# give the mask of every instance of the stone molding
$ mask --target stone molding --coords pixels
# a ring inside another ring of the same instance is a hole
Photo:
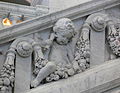
[[[37,32],[42,31],[44,30],[52,27],[56,21],[57,20],[61,18],[66,17],[70,18],[71,20],[78,19],[78,18],[86,16],[90,14],[104,10],[118,5],[120,4],[120,1],[118,0],[96,0],[86,3],[75,6],[64,10],[49,14],[48,14],[44,16],[35,18],[31,20],[23,22],[23,23],[15,25],[14,26],[3,29],[0,30],[0,44],[13,40],[21,36],[23,36],[33,33]]]
[[[10,12],[11,14],[16,15],[24,15],[26,17],[35,17],[43,15],[48,13],[48,7],[46,6],[40,5],[35,7],[31,6],[28,6],[16,4],[3,2],[0,2],[0,15],[2,15]]]
[[[60,93],[102,93],[118,86],[120,86],[120,75],[119,77],[120,73],[119,74],[120,70],[120,63],[119,61],[120,59],[116,59],[114,60],[108,61],[103,64],[92,68],[80,74],[78,74],[70,78],[63,80],[59,80],[61,81],[51,83],[46,85],[40,86],[27,92],[24,93],[57,93],[55,92]]]

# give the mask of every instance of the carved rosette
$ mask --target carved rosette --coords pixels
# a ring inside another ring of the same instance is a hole
[[[120,56],[120,28],[118,28],[116,29],[114,24],[113,21],[109,20],[111,21],[108,21],[108,26],[107,24],[108,30],[108,38],[107,36],[108,43],[112,51],[116,56]]]
[[[9,92],[8,93],[11,91],[12,91],[12,90],[14,86],[13,87],[14,83],[15,75],[14,71],[15,69],[14,65],[15,55],[16,53],[14,48],[10,48],[8,51],[5,62],[3,66],[3,69],[1,70],[0,77],[0,91],[3,93]]]

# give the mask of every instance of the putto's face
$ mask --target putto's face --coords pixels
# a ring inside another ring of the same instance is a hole
[[[53,30],[56,35],[56,42],[60,44],[66,44],[70,41],[72,41],[70,40],[74,37],[75,33],[74,26],[71,20],[67,18],[63,18],[59,20],[58,20],[55,25],[53,29]]]

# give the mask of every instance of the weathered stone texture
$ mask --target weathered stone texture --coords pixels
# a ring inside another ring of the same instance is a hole
[[[119,70],[120,66],[120,62],[119,61],[120,59],[116,59],[116,60],[109,61],[99,66],[93,67],[95,68],[90,69],[87,71],[80,74],[74,76],[67,79],[61,80],[57,82],[50,83],[46,85],[39,86],[38,88],[33,89],[29,92],[29,91],[25,93],[56,93],[56,92],[59,93],[100,93],[113,88],[119,85],[120,83],[120,68]]]

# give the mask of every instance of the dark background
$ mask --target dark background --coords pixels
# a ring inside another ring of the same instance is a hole
[[[0,1],[12,3],[20,4],[24,5],[28,5],[29,6],[30,5],[27,1],[23,0],[0,0]]]

